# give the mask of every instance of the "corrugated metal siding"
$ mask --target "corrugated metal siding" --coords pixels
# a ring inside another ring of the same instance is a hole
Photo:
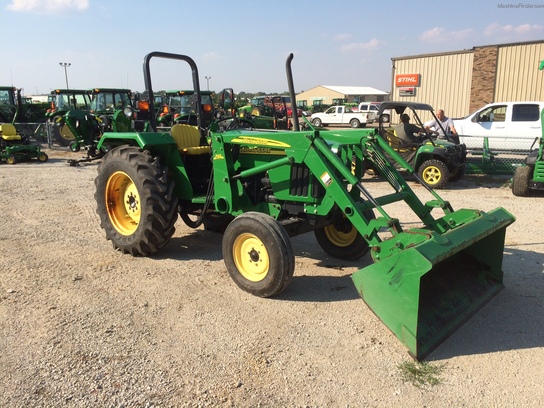
[[[306,100],[308,105],[308,106],[312,106],[313,100],[318,99],[322,99],[324,104],[332,104],[332,100],[335,98],[343,98],[344,95],[321,86],[319,86],[306,91],[302,92],[296,96],[297,101],[302,100]]]
[[[394,59],[395,68],[393,72],[393,89],[392,100],[419,102],[430,104],[435,110],[442,108],[448,117],[459,117],[467,115],[469,110],[473,60],[473,52],[471,50],[466,52],[401,59]],[[400,97],[398,87],[394,86],[394,78],[396,74],[412,74],[415,73],[420,74],[420,84],[416,89],[416,95],[412,97]],[[425,121],[431,117],[421,117]]]
[[[539,71],[538,67],[540,61],[544,59],[544,43],[539,43],[535,44],[523,44],[500,47],[498,52],[497,75],[495,89],[495,102],[508,101],[525,101],[527,100],[544,101],[544,71]]]

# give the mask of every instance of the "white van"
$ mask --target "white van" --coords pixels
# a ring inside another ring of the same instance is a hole
[[[541,137],[542,133],[540,117],[541,112],[544,107],[544,102],[527,101],[529,102],[500,102],[489,104],[462,119],[454,119],[454,126],[460,138],[460,142],[465,144],[471,150],[482,149],[484,145],[484,137],[488,137],[490,151],[520,151],[525,152],[529,150],[535,138]]]

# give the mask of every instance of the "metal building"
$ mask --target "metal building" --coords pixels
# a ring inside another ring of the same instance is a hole
[[[328,86],[320,85],[297,94],[297,104],[305,101],[307,106],[311,106],[318,102],[325,105],[331,105],[335,104],[335,100],[342,99],[349,103],[357,103],[365,101],[371,102],[374,101],[383,101],[388,94],[388,93],[371,87],[355,86]]]
[[[452,52],[400,57],[392,58],[392,91],[390,99],[428,103],[436,109],[444,109],[447,116],[455,118],[465,116],[488,103],[508,101],[544,101],[544,72],[538,70],[539,62],[544,59],[544,40],[530,42],[477,46],[472,49]]]

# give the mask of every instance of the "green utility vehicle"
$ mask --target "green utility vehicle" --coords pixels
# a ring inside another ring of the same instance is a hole
[[[173,235],[178,215],[190,228],[222,224],[222,250],[227,272],[241,289],[259,297],[278,296],[289,284],[295,271],[295,257],[290,238],[313,231],[320,248],[332,257],[355,261],[370,252],[374,263],[354,273],[351,279],[365,302],[405,345],[416,359],[422,359],[503,288],[502,260],[506,228],[515,218],[501,207],[487,212],[470,209],[455,210],[428,186],[424,190],[430,199],[423,203],[387,159],[386,154],[417,177],[415,170],[373,129],[344,129],[321,131],[316,129],[300,130],[296,120],[293,131],[239,129],[231,116],[227,128],[219,121],[205,129],[202,119],[202,97],[197,66],[189,56],[152,51],[144,60],[144,82],[149,95],[153,95],[150,62],[156,58],[186,62],[191,68],[195,97],[193,109],[197,114],[197,126],[177,124],[168,132],[157,132],[153,114],[149,132],[104,133],[97,147],[108,146],[95,178],[95,196],[100,224],[115,249],[133,256],[150,256],[165,247]],[[377,197],[363,179],[363,162],[371,161],[391,190]],[[385,207],[395,202],[415,212],[420,222],[405,224],[387,212]],[[291,69],[292,54],[287,58],[286,67],[291,101],[296,102]]]
[[[524,165],[520,166],[515,169],[511,187],[514,195],[524,197],[530,195],[530,191],[544,191],[544,114],[544,108],[541,112],[541,124],[542,134],[540,138],[535,140],[531,148],[531,153],[526,157]],[[544,59],[539,65],[540,70],[544,70]],[[538,149],[533,150],[535,144],[538,139],[539,141],[539,145]]]
[[[456,181],[462,178],[465,172],[466,158],[466,148],[464,144],[458,144],[444,132],[446,139],[438,139],[433,132],[426,130],[420,116],[425,113],[433,119],[437,119],[433,109],[430,105],[421,103],[388,101],[381,103],[378,111],[379,133],[415,170],[421,180],[430,187],[438,189],[445,188],[449,181]],[[389,115],[383,113],[388,111],[394,112],[399,116],[404,113],[411,114],[415,125],[424,131],[421,137],[422,142],[416,146],[412,145],[407,146],[397,137],[394,131],[394,125],[391,124]],[[403,167],[397,163],[397,170]]]
[[[19,134],[16,129],[15,126],[9,123],[2,123],[0,126],[0,160],[10,164],[14,164],[20,161],[28,161],[32,159],[36,159],[41,162],[46,162],[48,158],[47,154],[41,150],[40,146],[31,144],[27,138]]]

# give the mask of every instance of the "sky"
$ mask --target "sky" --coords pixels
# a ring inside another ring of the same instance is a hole
[[[225,88],[248,92],[280,93],[288,90],[284,63],[291,52],[294,56],[292,64],[295,92],[301,92],[321,85],[344,86],[366,86],[391,92],[391,58],[471,49],[476,46],[544,40],[544,0],[508,1],[504,0],[408,1],[366,1],[276,0],[272,1],[210,0],[0,0],[0,13],[2,24],[2,54],[0,66],[0,85],[23,88],[23,95],[47,94],[52,90],[66,87],[66,74],[69,88],[118,87],[144,91],[143,62],[146,54],[156,51],[187,55],[197,63],[201,88],[218,92]],[[153,90],[192,89],[191,72],[187,63],[155,58],[151,60]],[[71,64],[65,70],[61,63]]]

